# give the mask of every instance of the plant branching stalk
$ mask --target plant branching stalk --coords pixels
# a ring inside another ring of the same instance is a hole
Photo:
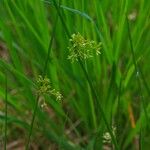
[[[57,16],[54,24],[54,27],[51,37],[49,44],[47,57],[45,63],[42,75],[43,79],[46,74],[48,63],[51,50],[52,44],[54,37],[56,28],[57,20],[58,22],[58,18]],[[34,111],[32,117],[30,128],[27,142],[26,146],[26,150],[30,149],[29,148],[31,137],[34,123],[36,115],[37,110],[38,108],[38,104],[40,95],[38,94],[36,99]]]
[[[111,128],[110,127],[104,112],[100,103],[98,99],[98,97],[91,81],[89,77],[87,71],[86,73],[86,69],[85,69],[83,64],[81,60],[79,59],[78,58],[79,62],[79,63],[81,67],[88,82],[92,92],[97,104],[98,104],[100,108],[99,110],[102,115],[102,117],[104,121],[104,123],[105,123],[109,133],[110,133],[112,140],[112,141],[114,145],[116,150],[120,149],[118,147],[118,146],[117,142],[114,136]],[[64,26],[64,28],[69,39],[71,36],[72,35],[68,32],[70,31],[68,30],[63,18],[60,12],[59,7],[56,2],[57,1],[53,0],[55,8],[56,8],[58,15],[59,16],[63,26]]]

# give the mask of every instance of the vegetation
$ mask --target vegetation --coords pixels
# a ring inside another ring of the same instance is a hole
[[[150,1],[141,0],[67,0],[0,0],[0,149],[9,150],[23,149],[44,150],[107,150],[111,149],[120,150],[149,150],[150,142],[150,89],[149,85],[150,79],[150,70],[149,66],[150,60],[150,29]]]

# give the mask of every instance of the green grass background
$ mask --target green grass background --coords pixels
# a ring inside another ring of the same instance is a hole
[[[150,97],[150,87],[149,89],[150,77],[150,1],[144,0],[59,0],[0,0],[0,97],[0,135],[2,146],[7,145],[13,141],[21,139],[25,146],[31,126],[31,122],[36,102],[36,91],[35,83],[38,76],[42,74],[46,59],[48,58],[48,62],[46,71],[46,75],[50,80],[53,87],[61,92],[63,96],[62,102],[57,102],[53,97],[45,96],[45,98],[48,108],[43,110],[38,104],[30,141],[30,145],[38,145],[39,149],[82,150],[98,150],[102,149],[109,144],[103,144],[103,133],[109,132],[100,109],[101,106],[110,128],[113,124],[116,128],[115,138],[117,147],[121,150],[134,149],[148,150],[150,145],[150,125],[149,121],[150,113],[150,107],[149,103]],[[78,32],[87,39],[94,40],[102,43],[101,55],[92,58],[83,63],[83,65],[93,86],[95,92],[98,96],[98,102],[97,104],[90,85],[79,62],[72,63],[67,59],[69,51],[68,50],[70,35]],[[130,115],[134,114],[135,123],[135,127],[133,128]],[[111,146],[115,144],[113,140]],[[47,54],[50,49],[50,55]],[[7,99],[7,108],[5,106]],[[7,84],[5,79],[7,76]],[[128,110],[131,108],[132,112]]]

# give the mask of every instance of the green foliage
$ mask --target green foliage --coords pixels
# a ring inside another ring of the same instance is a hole
[[[114,147],[123,150],[131,149],[136,150],[138,145],[142,150],[149,150],[150,138],[149,134],[150,126],[150,106],[149,102],[150,92],[149,81],[150,83],[150,71],[149,67],[150,59],[150,49],[149,45],[150,33],[150,1],[138,0],[111,0],[102,1],[98,0],[25,0],[0,0],[0,129],[2,144],[0,148],[10,144],[15,141],[22,139],[23,148],[30,146],[37,145],[39,149],[80,150],[96,150]],[[43,97],[46,107],[43,109],[38,105]],[[116,126],[115,133],[111,127]],[[104,143],[104,137],[109,140]],[[5,80],[7,72],[7,84]],[[57,102],[62,99],[63,94],[63,101]],[[7,103],[4,102],[7,98]]]

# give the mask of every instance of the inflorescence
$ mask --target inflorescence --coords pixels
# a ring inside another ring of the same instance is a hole
[[[74,33],[71,37],[70,42],[70,47],[68,47],[69,51],[68,60],[69,58],[72,62],[77,61],[79,60],[77,59],[83,60],[93,57],[93,55],[95,52],[97,56],[98,55],[100,54],[100,50],[102,45],[100,41],[100,43],[95,43],[97,42],[86,39],[79,33],[75,34]]]
[[[57,99],[55,100],[62,100],[62,94],[58,91],[57,90],[52,88],[50,81],[47,77],[43,77],[40,75],[39,74],[37,81],[38,88],[37,92],[39,95],[48,94],[53,96]]]
[[[111,136],[109,132],[105,132],[103,135],[103,143],[111,143],[112,141],[112,140]],[[112,126],[112,131],[115,137],[115,135],[116,127]]]

